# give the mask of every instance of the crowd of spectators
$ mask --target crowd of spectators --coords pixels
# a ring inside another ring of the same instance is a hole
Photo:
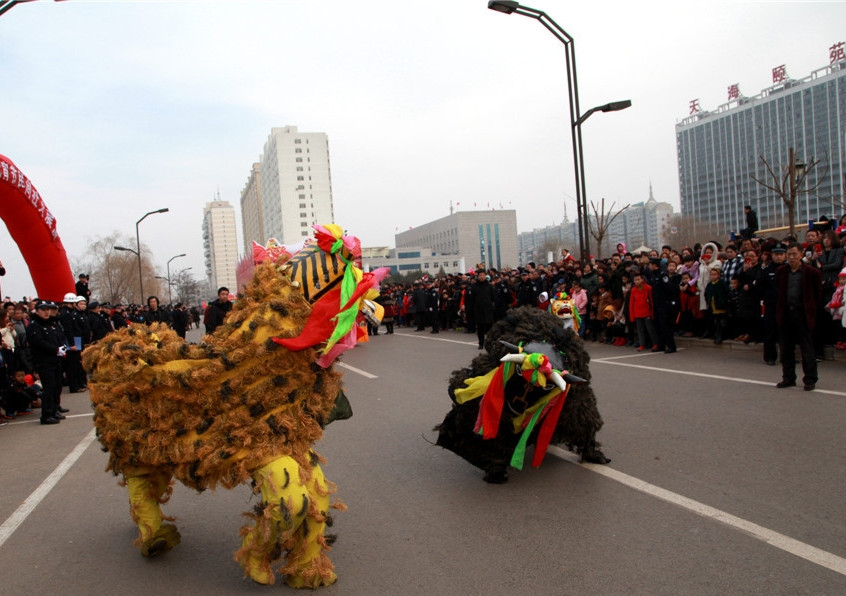
[[[61,406],[61,387],[66,385],[70,393],[85,391],[87,387],[87,376],[81,364],[81,352],[90,344],[131,323],[146,323],[163,322],[173,329],[183,338],[191,327],[199,328],[202,317],[201,309],[195,306],[190,308],[182,304],[160,306],[157,296],[150,296],[145,305],[100,303],[90,299],[91,293],[88,289],[88,276],[81,273],[74,292],[66,293],[61,304],[35,298],[15,302],[7,297],[0,311],[0,425],[5,425],[10,420],[31,414],[34,409],[42,408],[41,419],[42,424],[54,424],[62,420],[67,409]],[[48,412],[42,406],[42,400],[45,396],[44,403],[50,406]],[[53,373],[57,373],[57,382],[53,382]],[[47,374],[51,375],[49,380],[41,378]]]
[[[846,278],[842,242],[846,241],[846,214],[839,221],[822,218],[798,239],[785,234],[756,238],[749,228],[732,240],[678,247],[666,246],[640,253],[629,252],[621,242],[610,257],[581,262],[565,249],[557,261],[544,264],[529,263],[523,267],[496,269],[480,264],[467,273],[424,276],[412,283],[384,283],[379,301],[389,306],[391,331],[395,325],[438,333],[449,328],[479,335],[479,347],[490,324],[506,316],[509,309],[526,305],[547,309],[550,297],[563,290],[574,298],[582,320],[579,333],[585,340],[652,351],[675,352],[677,336],[704,338],[719,344],[728,340],[762,345],[763,359],[769,365],[778,361],[778,325],[774,324],[778,294],[774,271],[786,262],[787,247],[798,240],[805,263],[822,272],[821,302],[813,334],[816,360],[822,360],[835,349],[846,350],[846,330],[844,326]],[[757,225],[752,211],[747,217]]]
[[[737,238],[724,243],[717,240],[678,248],[667,246],[639,253],[629,252],[621,242],[610,257],[580,262],[566,248],[555,262],[498,269],[479,264],[468,273],[424,276],[411,283],[383,283],[378,301],[386,309],[382,321],[388,335],[398,326],[434,333],[449,329],[477,335],[480,350],[491,324],[505,317],[510,309],[526,306],[548,309],[550,298],[564,291],[571,296],[582,321],[577,332],[585,340],[645,351],[675,353],[677,336],[704,338],[719,344],[726,340],[762,344],[762,360],[774,366],[779,356],[778,306],[785,290],[778,283],[776,271],[786,266],[788,246],[799,248],[803,265],[819,272],[810,278],[821,287],[812,315],[813,359],[821,361],[836,350],[846,350],[846,252],[846,214],[839,221],[822,218],[799,239],[788,236],[757,238],[750,232],[757,224],[753,212],[747,214],[748,225]],[[74,293],[67,293],[61,306],[36,299],[16,302],[7,298],[0,312],[0,425],[41,405],[45,389],[28,340],[31,322],[58,330],[61,377],[71,393],[85,390],[87,381],[79,356],[86,346],[131,323],[165,322],[183,338],[192,325],[198,329],[202,318],[208,333],[221,323],[230,307],[228,288],[219,288],[217,298],[204,311],[181,304],[162,306],[154,295],[143,305],[102,304],[91,300],[87,275],[81,274]],[[55,411],[47,420],[60,421],[67,410],[60,404],[61,385],[55,397]],[[806,388],[815,382],[815,372],[806,374]],[[787,370],[781,386],[791,386]],[[371,327],[370,335],[379,335],[379,327]]]

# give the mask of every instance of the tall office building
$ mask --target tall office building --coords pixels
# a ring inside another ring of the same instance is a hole
[[[794,148],[797,162],[809,163],[812,158],[821,161],[808,175],[802,188],[816,188],[812,193],[798,195],[796,215],[797,223],[825,215],[838,217],[843,209],[844,166],[846,159],[846,60],[842,42],[830,48],[830,64],[799,80],[790,78],[784,65],[773,69],[773,85],[753,97],[743,97],[737,84],[728,87],[729,102],[712,111],[704,111],[695,100],[691,101],[691,114],[676,126],[681,212],[697,221],[715,222],[725,231],[736,231],[745,227],[743,206],[749,204],[757,211],[761,229],[787,225],[788,213],[781,198],[755,181],[752,176],[772,183],[762,157],[779,177],[785,174],[790,148]]]
[[[219,196],[216,200],[205,205],[203,219],[203,235],[206,275],[212,292],[216,292],[218,287],[225,286],[236,292],[236,268],[238,257],[235,211],[228,201],[220,200]]]
[[[273,127],[264,147],[257,169],[253,166],[253,173],[242,194],[242,216],[244,221],[245,247],[250,247],[253,240],[262,244],[272,237],[285,244],[295,244],[313,235],[312,225],[334,222],[328,140],[326,133],[300,133],[296,126]],[[256,193],[257,201],[245,200],[245,193]],[[250,183],[255,176],[256,185]]]
[[[250,174],[244,188],[241,192],[242,236],[244,243],[244,254],[251,255],[252,240],[264,245],[267,237],[265,233],[263,215],[261,207],[261,186],[260,167],[259,163],[253,163]]]

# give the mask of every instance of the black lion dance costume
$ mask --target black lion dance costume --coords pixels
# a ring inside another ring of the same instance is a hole
[[[83,352],[84,365],[92,373],[89,385],[99,441],[110,455],[108,470],[121,475],[129,491],[130,513],[139,530],[137,545],[145,557],[165,552],[180,542],[179,532],[159,506],[170,498],[174,478],[196,490],[249,483],[262,500],[248,516],[253,523],[241,528],[242,544],[235,556],[247,576],[262,584],[274,584],[274,563],[285,556],[281,570],[288,586],[315,588],[335,582],[332,563],[326,555],[332,539],[323,533],[330,520],[330,500],[334,487],[325,479],[313,446],[329,422],[352,415],[341,388],[341,374],[331,368],[336,355],[355,344],[355,318],[385,272],[364,273],[352,262],[360,256],[360,243],[333,224],[317,227],[316,243],[293,255],[265,260],[221,327],[199,345],[187,344],[165,325],[135,325],[111,334]]]
[[[541,465],[549,444],[562,444],[581,455],[582,461],[604,464],[610,462],[600,450],[595,436],[603,424],[590,383],[589,358],[581,340],[572,329],[564,329],[560,318],[534,307],[524,307],[514,310],[491,328],[485,339],[485,351],[474,359],[469,367],[453,371],[447,388],[454,405],[436,430],[440,432],[436,444],[452,451],[485,472],[484,480],[493,483],[507,482],[509,466],[522,470],[527,447],[534,445],[533,468]]]

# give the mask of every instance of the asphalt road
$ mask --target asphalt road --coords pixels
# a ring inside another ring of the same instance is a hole
[[[591,344],[593,384],[606,425],[598,436],[612,462],[608,466],[580,465],[568,451],[552,450],[540,469],[513,470],[506,485],[485,484],[481,472],[451,453],[434,446],[434,427],[450,407],[445,385],[451,370],[468,363],[477,352],[475,337],[449,331],[436,335],[400,329],[392,336],[381,335],[344,355],[345,388],[355,412],[353,418],[331,424],[316,449],[328,460],[323,469],[350,510],[336,513],[333,531],[339,538],[330,554],[340,581],[320,591],[326,595],[369,594],[846,594],[846,464],[843,431],[846,414],[846,367],[843,362],[822,362],[817,392],[774,388],[781,371],[763,364],[759,351],[718,350],[688,345],[675,354],[636,354],[632,349]],[[179,485],[165,511],[177,517],[183,544],[159,559],[146,560],[131,546],[137,532],[129,517],[126,491],[104,469],[108,459],[93,439],[87,392],[62,398],[72,413],[61,425],[44,427],[26,417],[0,429],[3,463],[0,473],[0,594],[256,594],[290,590],[282,583],[266,588],[244,579],[232,556],[239,544],[237,533],[254,501],[247,487],[198,494]]]

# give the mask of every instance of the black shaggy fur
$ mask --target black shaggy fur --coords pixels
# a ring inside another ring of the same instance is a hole
[[[478,414],[481,399],[474,399],[462,404],[455,403],[455,390],[464,387],[466,379],[484,375],[500,365],[500,359],[510,351],[500,340],[516,345],[537,342],[553,344],[561,354],[567,371],[584,379],[590,381],[589,357],[580,338],[571,330],[562,329],[561,319],[535,307],[523,307],[509,312],[506,318],[494,324],[485,339],[485,351],[472,360],[471,366],[452,371],[448,391],[454,405],[442,423],[435,428],[439,433],[437,444],[454,452],[486,472],[484,480],[494,483],[507,482],[507,469],[520,436],[512,431],[510,418],[505,409],[497,438],[485,440],[473,431]],[[583,461],[602,464],[610,462],[600,450],[595,437],[603,424],[590,382],[571,386],[552,439],[551,444],[562,444],[582,457]],[[540,424],[529,437],[528,445],[535,445]],[[543,391],[535,394],[535,402]]]

